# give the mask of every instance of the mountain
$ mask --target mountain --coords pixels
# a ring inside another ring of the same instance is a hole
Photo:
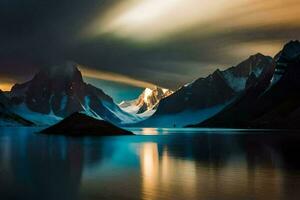
[[[119,128],[116,126],[110,123],[103,120],[99,120],[81,113],[76,112],[67,117],[63,120],[56,124],[48,128],[41,131],[41,133],[48,134],[62,135],[73,136],[101,136],[122,135],[132,135],[134,134],[126,130]]]
[[[190,123],[194,123],[205,120],[213,116],[220,111],[236,98],[238,94],[242,93],[245,89],[258,80],[258,78],[264,70],[272,68],[273,61],[271,57],[260,54],[257,54],[250,57],[236,66],[227,69],[223,71],[217,70],[213,73],[205,78],[200,78],[191,83],[184,86],[169,96],[161,100],[155,113],[149,118],[135,125],[140,126],[163,126],[167,127],[174,126],[184,126]]]
[[[0,126],[30,126],[34,125],[33,123],[10,111],[10,102],[9,100],[1,90],[0,91]]]
[[[201,123],[193,125],[197,127],[221,127],[244,128],[300,128],[300,77],[300,41],[291,41],[284,46],[283,50],[278,53],[274,58],[275,62],[273,66],[273,70],[263,72],[256,84],[252,84],[240,97],[221,112],[215,116]]]
[[[171,90],[159,87],[155,87],[154,89],[146,88],[137,99],[129,101],[124,101],[119,104],[120,107],[125,111],[129,113],[135,114],[139,114],[141,116],[147,116],[155,111],[158,105],[158,104],[162,99],[167,97],[173,93]]]
[[[68,63],[63,66],[60,66],[44,69],[37,73],[32,80],[22,84],[16,84],[8,94],[14,106],[14,111],[27,118],[40,124],[53,124],[75,112],[84,112],[89,115],[97,118],[102,119],[118,124],[129,121],[133,121],[137,118],[123,111],[113,102],[112,98],[105,94],[102,90],[84,82],[80,71],[75,63]]]

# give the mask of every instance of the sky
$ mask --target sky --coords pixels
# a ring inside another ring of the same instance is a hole
[[[119,97],[125,87],[132,93],[127,98],[133,98],[142,88],[158,86],[174,89],[197,78],[206,76],[218,68],[224,69],[237,64],[251,55],[259,52],[267,55],[274,56],[288,40],[300,39],[300,0],[153,0],[25,0],[0,0],[0,89],[7,90],[16,82],[23,82],[29,79],[39,70],[70,61],[80,64],[86,80],[98,86],[105,85],[109,94]]]

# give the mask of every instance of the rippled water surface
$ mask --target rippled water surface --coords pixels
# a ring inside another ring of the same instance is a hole
[[[120,199],[165,200],[181,199],[186,200],[194,199],[213,200],[250,200],[259,199],[263,200],[300,199],[300,135],[285,132],[212,129],[156,129],[152,128],[138,129],[131,129],[138,135],[131,136],[71,138],[60,136],[48,136],[34,134],[39,129],[29,128],[0,128],[0,200],[10,199],[47,200],[105,199],[116,200]]]

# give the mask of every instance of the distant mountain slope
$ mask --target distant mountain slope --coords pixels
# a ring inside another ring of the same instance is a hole
[[[137,99],[129,101],[124,101],[119,104],[120,107],[125,111],[134,114],[138,114],[145,115],[153,113],[156,110],[159,103],[162,99],[167,97],[173,93],[173,91],[163,88],[157,87],[153,89],[147,88],[146,88]]]
[[[0,89],[0,126],[29,126],[34,125],[33,123],[10,111],[9,106],[10,108],[10,103],[8,98],[4,95],[4,94]]]
[[[207,119],[211,117],[220,111],[232,101],[237,95],[245,90],[251,82],[255,82],[257,78],[261,74],[263,70],[272,66],[272,58],[261,54],[257,54],[250,57],[236,66],[223,71],[217,70],[212,74],[205,78],[200,78],[189,84],[182,87],[171,95],[161,100],[155,113],[151,117],[135,125],[139,126],[183,126],[189,123]]]
[[[105,94],[102,90],[84,82],[82,76],[75,63],[67,63],[66,65],[42,70],[34,76],[34,78],[26,83],[14,85],[9,95],[14,106],[15,111],[22,115],[33,116],[35,120],[40,120],[41,123],[49,122],[48,118],[52,119],[50,124],[75,112],[84,112],[89,115],[100,119],[104,119],[117,124],[129,121],[129,122],[133,121],[137,118],[123,111],[113,102],[112,98]],[[34,116],[34,113],[38,114]]]
[[[300,41],[292,41],[285,45],[282,51],[275,56],[276,65],[274,64],[273,70],[263,72],[256,84],[253,84],[234,102],[217,115],[199,124],[195,125],[197,127],[216,127],[261,128],[300,128],[300,46]]]

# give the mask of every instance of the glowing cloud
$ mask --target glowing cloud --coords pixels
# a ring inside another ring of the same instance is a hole
[[[80,70],[82,73],[84,77],[93,78],[103,80],[111,81],[121,83],[142,88],[155,88],[155,85],[151,83],[135,79],[132,78],[127,76],[115,73],[104,71],[92,69],[81,66],[80,65]]]
[[[300,9],[300,5],[298,0],[251,0],[216,0],[212,1],[204,0],[136,0],[126,0],[112,8],[106,13],[94,21],[89,27],[87,32],[92,35],[96,35],[108,33],[112,33],[119,37],[128,38],[141,41],[149,41],[166,37],[172,34],[186,31],[192,28],[197,28],[200,34],[211,34],[215,32],[254,27],[281,25],[299,26],[300,15],[298,13]]]
[[[147,0],[142,1],[138,0],[130,0],[125,3],[121,3],[107,12],[105,16],[100,16],[91,26],[89,30],[92,34],[114,33],[118,36],[123,37],[133,37],[140,40],[150,40],[159,38],[169,33],[175,32],[179,30],[193,26],[201,21],[210,19],[214,16],[219,15],[218,12],[223,10],[227,0],[206,1],[192,0]]]

